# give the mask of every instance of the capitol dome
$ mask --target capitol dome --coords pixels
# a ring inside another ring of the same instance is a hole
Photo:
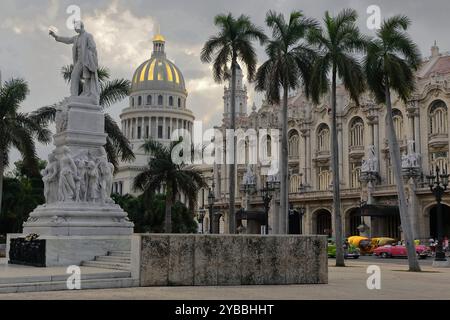
[[[150,90],[165,91],[177,92],[185,96],[186,91],[184,78],[179,68],[174,63],[167,59],[164,49],[165,43],[165,38],[159,34],[153,38],[154,48],[151,58],[140,65],[136,70],[132,78],[132,87],[131,92],[133,93]]]

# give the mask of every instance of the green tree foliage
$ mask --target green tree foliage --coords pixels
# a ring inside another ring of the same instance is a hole
[[[23,222],[27,220],[30,213],[39,205],[45,202],[42,179],[41,175],[32,170],[21,161],[15,162],[15,168],[12,173],[4,178],[4,190],[1,214],[0,217],[0,234],[15,233],[21,233]],[[47,162],[40,160],[38,164],[39,171],[45,168]]]
[[[111,197],[128,213],[130,219],[135,225],[135,233],[164,233],[165,215],[165,205],[166,199],[165,195],[158,194],[147,199],[143,194],[137,197],[135,197],[128,195],[121,196],[116,194]],[[183,203],[176,201],[172,206],[172,232],[177,233],[196,233],[198,229],[197,222],[196,222],[192,213]]]

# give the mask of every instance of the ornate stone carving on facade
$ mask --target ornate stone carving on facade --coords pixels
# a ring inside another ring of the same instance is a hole
[[[378,158],[377,158],[374,145],[369,145],[367,149],[367,159],[362,160],[361,172],[364,173],[374,173],[378,172]]]
[[[407,145],[407,154],[403,155],[402,156],[402,169],[415,168],[419,168],[420,166],[420,154],[416,153],[414,150],[414,144],[415,144],[414,140],[408,140]]]
[[[245,172],[243,176],[242,183],[244,185],[256,185],[256,176],[253,172],[251,164],[247,166],[247,171]]]

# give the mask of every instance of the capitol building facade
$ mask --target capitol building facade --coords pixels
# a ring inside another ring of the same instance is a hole
[[[343,87],[339,87],[337,100],[338,112],[338,131],[343,227],[344,235],[386,236],[401,239],[402,233],[397,203],[396,187],[391,165],[387,140],[386,111],[383,105],[377,105],[369,94],[363,96],[358,107],[350,100]],[[395,129],[401,148],[403,173],[408,201],[414,214],[411,218],[415,238],[425,240],[436,237],[436,201],[430,190],[426,177],[434,167],[446,168],[448,164],[449,139],[448,130],[450,120],[448,110],[450,102],[450,55],[441,53],[435,44],[429,58],[425,60],[416,75],[417,89],[407,104],[393,96],[393,113]],[[330,131],[331,123],[329,97],[325,97],[320,105],[313,105],[301,91],[290,95],[288,105],[289,177],[289,228],[291,233],[333,235],[334,226],[332,199]],[[181,71],[167,59],[164,50],[165,39],[158,35],[154,39],[154,49],[151,59],[143,63],[133,75],[133,84],[129,105],[121,114],[122,128],[133,145],[136,156],[135,163],[123,163],[115,178],[114,191],[121,194],[134,193],[131,187],[133,178],[147,165],[148,157],[138,148],[148,136],[166,143],[170,140],[171,131],[178,128],[192,129],[194,115],[186,106],[187,93]],[[277,180],[276,176],[267,176],[265,164],[247,165],[250,141],[243,139],[237,146],[236,206],[238,231],[244,233],[260,233],[265,222],[264,205],[261,194],[267,180]],[[205,176],[210,188],[199,192],[196,214],[204,213],[203,230],[208,233],[211,220],[215,232],[227,232],[229,191],[228,166],[223,164],[197,166]],[[280,106],[263,103],[258,109],[254,104],[248,113],[247,89],[244,83],[242,71],[237,70],[236,127],[245,130],[280,129]],[[275,190],[270,204],[269,217],[269,233],[278,233],[279,193]],[[224,133],[230,126],[230,105],[231,95],[229,86],[224,88],[224,110],[222,124],[216,128]],[[445,235],[450,237],[450,196],[443,197]],[[256,184],[254,192],[248,192],[243,186],[250,176]],[[210,217],[207,197],[214,194],[213,210],[214,216]],[[272,153],[269,138],[266,152]]]

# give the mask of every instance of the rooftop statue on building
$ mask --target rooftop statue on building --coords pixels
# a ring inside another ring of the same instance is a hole
[[[361,170],[363,173],[372,172],[377,172],[378,170],[378,158],[376,157],[375,146],[373,145],[369,145],[367,149],[367,159],[362,160],[362,165]]]

